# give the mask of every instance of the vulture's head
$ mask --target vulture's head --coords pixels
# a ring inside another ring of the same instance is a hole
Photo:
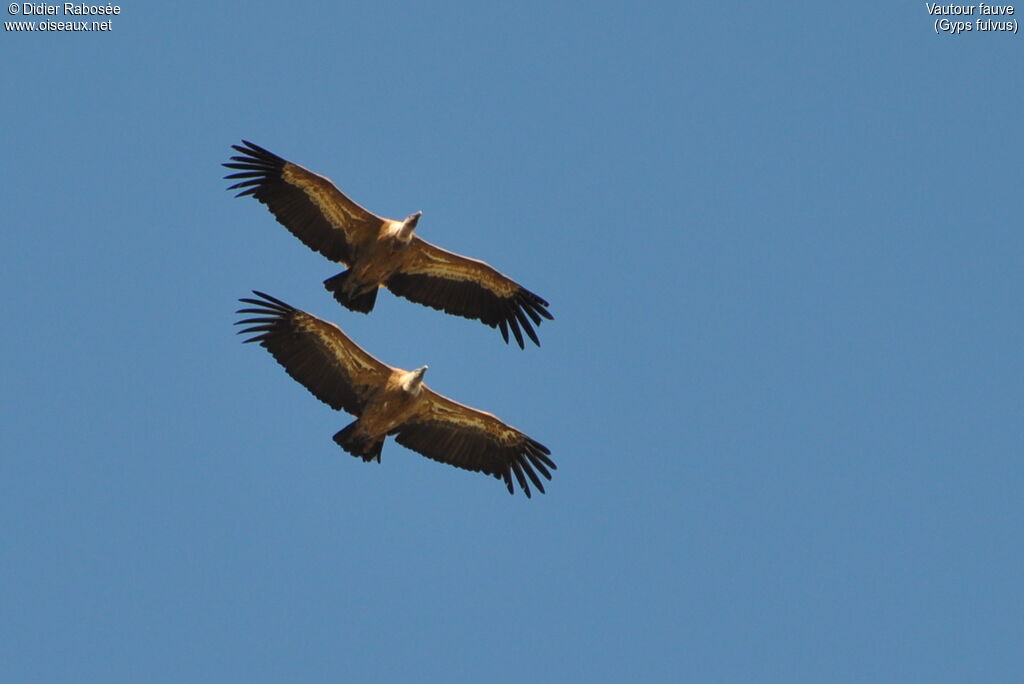
[[[417,225],[419,220],[422,215],[422,211],[418,211],[404,218],[401,227],[398,232],[398,237],[401,241],[406,242],[411,239],[412,234]]]
[[[427,365],[413,371],[408,372],[402,382],[403,389],[407,392],[414,394],[418,394],[421,388],[424,376],[429,367]]]

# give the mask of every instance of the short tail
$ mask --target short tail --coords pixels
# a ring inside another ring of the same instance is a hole
[[[375,287],[366,293],[352,297],[345,292],[345,284],[352,270],[347,270],[343,272],[325,280],[324,285],[327,290],[332,293],[335,299],[342,305],[351,310],[362,313],[369,313],[374,307],[379,288]]]
[[[355,421],[334,435],[333,440],[342,448],[354,456],[361,457],[364,461],[369,462],[375,459],[380,462],[384,439],[382,438],[376,442],[364,435],[357,435],[355,428],[358,421]]]

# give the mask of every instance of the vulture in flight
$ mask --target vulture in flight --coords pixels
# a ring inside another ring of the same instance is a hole
[[[279,222],[309,247],[333,261],[346,265],[348,269],[324,281],[325,286],[344,307],[366,314],[373,309],[379,286],[384,286],[400,297],[455,315],[478,320],[491,327],[498,327],[507,344],[510,329],[520,347],[524,348],[523,331],[538,347],[540,343],[533,326],[553,317],[547,309],[549,303],[482,261],[448,252],[412,234],[423,212],[417,212],[399,221],[376,216],[347,197],[330,180],[282,158],[244,139],[244,146],[232,145],[240,154],[222,165],[238,171],[224,178],[238,181],[228,189],[240,189],[238,196],[250,195],[267,206]]]
[[[390,367],[367,353],[344,334],[339,327],[256,290],[257,299],[243,298],[238,301],[251,306],[236,313],[254,315],[236,322],[248,326],[239,334],[254,334],[244,342],[257,342],[268,350],[288,374],[330,407],[356,415],[357,419],[332,437],[341,448],[365,461],[380,460],[384,438],[393,434],[399,444],[437,461],[503,479],[510,494],[514,493],[513,476],[527,497],[531,497],[530,483],[543,494],[544,487],[537,473],[550,480],[555,467],[548,448],[490,414],[461,404],[431,390],[422,380],[428,366],[411,371]]]

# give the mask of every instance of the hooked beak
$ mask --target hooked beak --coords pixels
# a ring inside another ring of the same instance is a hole
[[[428,367],[424,366],[411,372],[411,375],[406,386],[408,390],[413,390],[422,386],[424,375]]]
[[[397,234],[398,239],[404,242],[408,242],[411,239],[413,231],[422,215],[422,211],[418,211],[417,213],[411,214],[406,218]]]

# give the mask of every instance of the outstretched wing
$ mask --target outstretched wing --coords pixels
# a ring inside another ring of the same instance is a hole
[[[514,493],[512,478],[513,474],[527,497],[532,496],[527,479],[543,494],[545,489],[537,473],[551,480],[550,470],[556,469],[548,448],[490,414],[458,403],[431,390],[423,385],[419,411],[395,431],[398,443],[429,458],[461,468],[485,473],[504,480],[510,494]]]
[[[543,318],[554,319],[547,309],[548,302],[523,287],[484,262],[455,254],[424,241],[416,236],[404,252],[405,256],[399,270],[383,284],[398,296],[456,315],[480,320],[490,327],[498,327],[506,343],[510,327],[520,347],[524,348],[523,330],[538,347],[540,342],[530,322],[539,325]]]
[[[357,416],[361,414],[367,401],[375,390],[385,383],[393,369],[371,356],[352,341],[336,326],[261,292],[253,291],[259,299],[243,298],[239,300],[254,307],[240,309],[237,313],[257,315],[238,321],[235,325],[250,325],[239,334],[255,333],[246,343],[257,342],[268,350],[291,377],[300,383],[319,399],[337,410],[343,410]]]
[[[228,189],[241,189],[237,196],[251,195],[266,205],[279,222],[309,247],[335,262],[351,264],[361,246],[376,237],[385,220],[368,211],[344,195],[329,179],[288,161],[248,141],[243,141],[244,146],[232,145],[243,156],[234,156],[222,166],[239,171],[228,175],[226,179],[241,179]]]

